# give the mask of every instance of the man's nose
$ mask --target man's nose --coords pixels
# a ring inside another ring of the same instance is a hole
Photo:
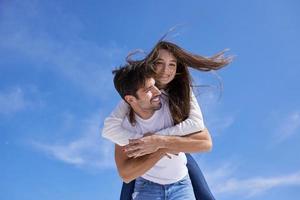
[[[161,95],[161,91],[155,86],[154,87],[154,93],[157,97],[157,95]]]

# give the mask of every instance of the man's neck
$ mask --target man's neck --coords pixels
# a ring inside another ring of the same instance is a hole
[[[145,120],[146,120],[152,117],[155,111],[156,110],[142,110],[138,108],[132,108],[135,114],[139,116],[141,118]]]

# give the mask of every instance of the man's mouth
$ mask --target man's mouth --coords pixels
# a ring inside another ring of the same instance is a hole
[[[160,102],[160,96],[159,96],[152,98],[152,100],[150,101],[155,102]]]

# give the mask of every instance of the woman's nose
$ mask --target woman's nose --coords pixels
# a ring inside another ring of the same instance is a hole
[[[168,69],[167,65],[165,63],[162,67],[162,72],[166,72]]]

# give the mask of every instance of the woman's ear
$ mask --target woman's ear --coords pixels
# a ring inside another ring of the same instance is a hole
[[[136,98],[132,95],[126,95],[124,98],[127,103],[130,104],[134,102],[135,102]]]

